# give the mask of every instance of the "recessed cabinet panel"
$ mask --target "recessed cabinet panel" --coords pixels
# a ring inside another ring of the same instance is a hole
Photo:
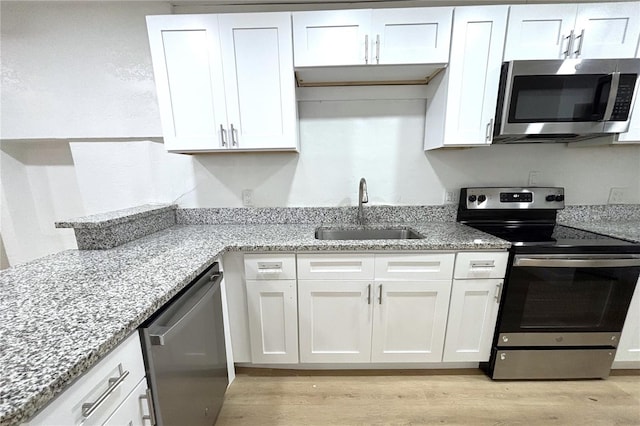
[[[510,7],[508,31],[505,46],[504,61],[521,60],[580,58],[590,59],[605,58],[634,58],[640,32],[640,3],[636,2],[597,3],[538,5],[515,5]]]
[[[354,281],[316,281],[298,280],[299,309],[300,362],[369,362],[371,354],[371,323],[372,307],[370,296],[372,289],[370,284]]]
[[[373,332],[372,362],[441,362],[449,299],[450,281],[441,281],[415,282],[386,282],[376,285]]]
[[[165,143],[167,150],[179,152],[195,152],[241,150],[298,150],[297,116],[290,12],[277,13],[215,14],[155,16],[147,16],[147,23]]]
[[[297,301],[296,280],[246,280],[252,359],[252,363],[298,363]]]
[[[402,254],[387,254],[375,257],[375,276],[376,280],[391,280],[395,279],[412,280],[421,280],[450,279],[453,272],[455,253],[442,253],[436,254],[426,253],[416,254],[404,253]]]
[[[488,361],[497,317],[498,304],[503,281],[504,280],[454,280],[451,296],[443,361],[447,362],[464,361]]]
[[[508,252],[463,252],[456,255],[456,261],[455,265],[454,278],[462,279],[495,278],[500,278],[504,277],[508,259]]]
[[[451,51],[449,65],[442,74],[433,80],[435,91],[432,97],[428,100],[425,127],[425,150],[445,147],[489,145],[492,141],[493,127],[496,108],[500,72],[502,61],[508,6],[472,6],[455,8],[451,44]]]
[[[551,5],[516,5],[510,7],[509,16],[508,32],[505,44],[504,61],[532,59],[560,59],[565,57],[564,52],[568,52],[570,41],[570,34],[574,27],[577,8],[576,4],[555,4]]]
[[[226,126],[225,92],[222,71],[219,67],[218,23],[216,15],[194,16],[147,16],[147,22],[149,39],[165,146],[168,151],[180,151],[186,148],[194,150],[213,150],[221,148],[221,138],[220,125]]]
[[[374,254],[337,254],[298,254],[297,258],[298,268],[298,279],[373,279],[374,275]]]
[[[574,55],[580,58],[634,58],[640,35],[640,2],[634,2],[579,4],[575,27],[576,39],[573,47]]]
[[[219,16],[220,28],[220,41],[222,48],[222,64],[225,77],[229,138],[232,149],[295,149],[297,145],[297,119],[292,51],[292,42],[290,13],[265,13],[263,14],[228,14]]]
[[[314,66],[363,65],[368,57],[368,49],[371,45],[372,40],[369,40],[370,10],[338,10],[334,11],[293,12],[293,21],[294,54],[296,67]]]
[[[437,8],[375,9],[372,12],[372,19],[371,38],[373,63],[388,64],[448,63],[449,57],[449,49],[453,8]]]

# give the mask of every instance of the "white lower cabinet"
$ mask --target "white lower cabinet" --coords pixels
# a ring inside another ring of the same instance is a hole
[[[138,413],[146,408],[135,406],[128,398],[138,399],[140,395],[146,395],[146,385],[145,372],[139,335],[135,332],[108,354],[47,406],[27,424],[31,426],[40,425],[44,426],[59,425],[102,425],[109,421],[119,410],[118,419],[135,418],[134,425],[144,425],[142,417],[136,417]],[[108,424],[128,424],[119,422],[112,422]],[[145,425],[152,425],[148,420]],[[147,401],[142,401],[146,407]]]
[[[150,413],[149,399],[151,395],[147,393],[147,386],[146,379],[143,379],[107,420],[102,426],[152,426],[156,423],[152,421],[153,417]]]
[[[371,331],[373,286],[371,281],[336,281],[314,280],[298,280],[299,313],[300,363],[320,363],[369,362],[371,355]]]
[[[503,281],[502,279],[474,279],[464,280],[454,279],[452,288],[443,358],[443,362],[475,361],[480,362],[489,360],[491,346],[494,333]]]
[[[312,280],[298,279],[299,313],[300,361],[309,363],[372,362],[440,362],[442,357],[454,257],[453,253],[427,253],[417,254],[403,253],[399,254],[364,254],[360,255],[344,254],[306,254],[298,256],[298,276],[307,277],[321,274],[325,279]],[[351,279],[341,278],[345,271]]]
[[[288,363],[298,363],[298,319],[296,273],[295,255],[290,253],[267,253],[265,254],[244,254],[244,271],[246,288],[251,357],[251,362],[255,364]]]
[[[449,302],[450,280],[439,281],[405,282],[386,282],[376,285],[376,295],[374,304],[372,348],[371,357],[371,362],[441,362]]]
[[[247,280],[247,298],[249,318],[249,327],[251,343],[251,357],[253,363],[298,363],[297,299],[296,280]]]

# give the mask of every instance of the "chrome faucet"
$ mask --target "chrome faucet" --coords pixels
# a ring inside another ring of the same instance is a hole
[[[367,184],[365,178],[361,178],[359,183],[358,204],[358,210],[357,221],[359,225],[364,225],[365,219],[363,204],[368,202]]]

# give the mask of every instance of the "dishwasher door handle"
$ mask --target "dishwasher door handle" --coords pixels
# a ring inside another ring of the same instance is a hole
[[[202,287],[209,285],[210,287],[205,294],[198,298],[189,298],[180,306],[171,305],[179,312],[185,312],[178,316],[171,316],[170,320],[165,325],[152,325],[149,329],[149,340],[152,346],[163,346],[168,336],[184,321],[190,317],[192,313],[197,312],[215,290],[219,286],[223,276],[221,272],[213,275],[200,281],[200,285],[197,284],[193,287]]]

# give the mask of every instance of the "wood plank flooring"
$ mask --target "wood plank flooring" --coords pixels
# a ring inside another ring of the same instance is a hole
[[[309,372],[269,373],[250,371],[239,374],[229,389],[216,426],[252,425],[443,425],[640,425],[640,376],[613,376],[605,380],[555,381],[493,381],[477,370],[464,370],[464,373],[411,375],[404,373],[374,375],[364,372],[339,372],[315,374]]]

